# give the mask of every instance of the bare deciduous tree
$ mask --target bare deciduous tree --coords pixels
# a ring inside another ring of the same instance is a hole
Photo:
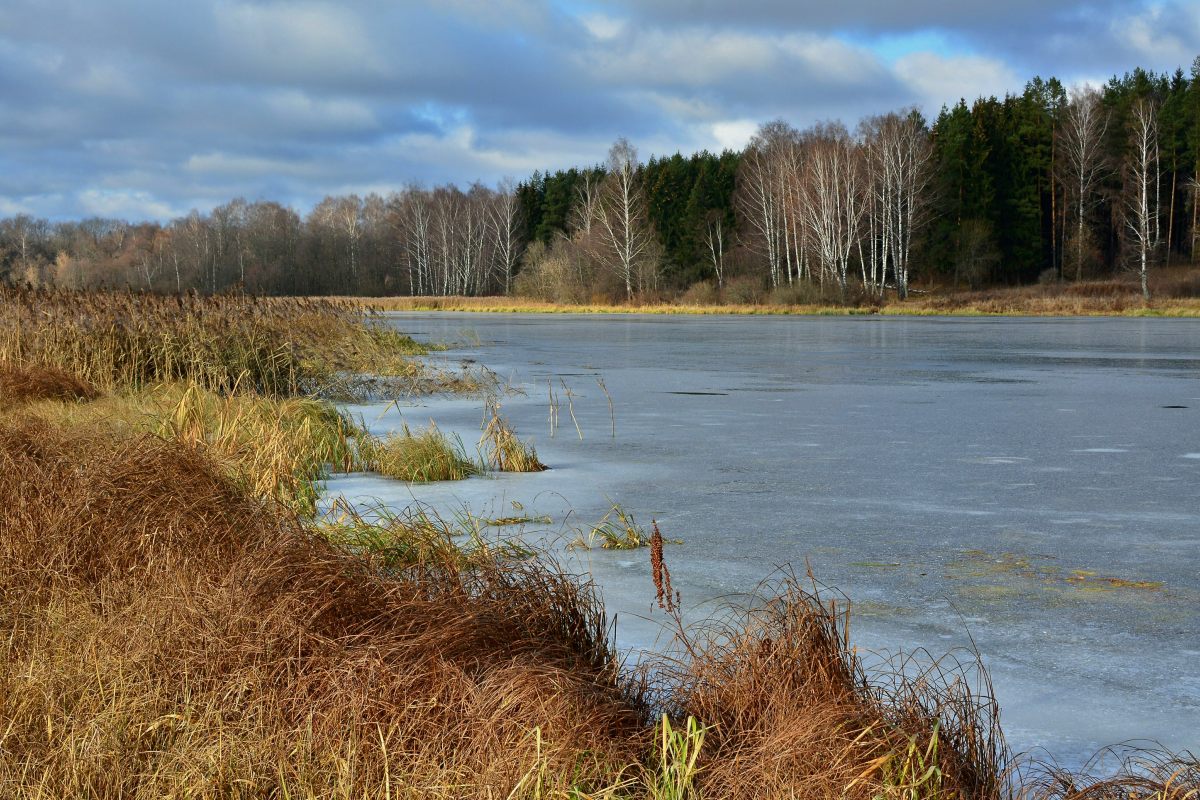
[[[1081,280],[1085,240],[1085,220],[1088,212],[1102,200],[1096,188],[1109,170],[1103,156],[1102,145],[1110,117],[1102,105],[1100,91],[1089,87],[1072,89],[1071,97],[1062,121],[1062,142],[1063,158],[1059,163],[1063,173],[1061,179],[1068,188],[1069,201],[1074,213],[1076,230],[1074,240],[1075,280]]]
[[[870,268],[863,266],[864,282],[881,295],[886,282],[889,266],[899,298],[907,297],[909,279],[911,246],[914,234],[924,222],[931,171],[932,144],[923,120],[914,108],[902,113],[895,112],[866,120],[860,127],[864,141],[867,194],[864,199],[869,237]]]
[[[800,270],[801,235],[799,220],[800,194],[798,178],[799,167],[798,134],[794,128],[780,119],[761,126],[743,155],[738,177],[737,204],[748,224],[750,245],[765,257],[772,287],[780,286],[781,278],[792,279],[793,261],[798,275]]]
[[[514,188],[513,178],[505,178],[499,185],[495,200],[491,207],[491,218],[495,242],[496,264],[502,276],[503,289],[506,294],[510,293],[515,269],[523,250],[519,238],[520,210]]]
[[[805,162],[803,219],[821,266],[822,273],[835,279],[843,292],[847,287],[849,264],[852,253],[859,239],[863,207],[863,183],[859,149],[841,124],[826,124],[815,129],[808,144]]]
[[[1137,249],[1136,264],[1144,300],[1149,300],[1148,271],[1151,259],[1158,244],[1158,221],[1159,211],[1156,192],[1159,175],[1158,142],[1158,109],[1153,100],[1143,98],[1136,101],[1132,107],[1130,123],[1130,152],[1125,171],[1125,191],[1124,218],[1127,235]]]
[[[648,268],[643,262],[649,256],[652,237],[645,219],[645,202],[638,178],[637,150],[623,137],[618,139],[610,149],[608,157],[608,174],[602,187],[600,199],[596,207],[596,218],[603,241],[603,258],[624,285],[627,299],[633,298],[635,278],[643,282]]]
[[[711,265],[717,280],[718,288],[723,288],[725,272],[725,232],[723,226],[723,213],[719,210],[712,210],[707,215],[705,221],[704,240],[709,252]]]

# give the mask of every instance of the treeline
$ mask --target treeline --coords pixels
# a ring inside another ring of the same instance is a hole
[[[509,186],[490,189],[476,183],[465,192],[451,185],[426,190],[414,187],[389,195],[326,197],[305,217],[275,202],[237,199],[203,214],[195,211],[165,225],[96,218],[75,222],[53,223],[23,215],[0,220],[0,280],[36,286],[51,285],[72,288],[128,288],[156,291],[196,290],[214,293],[240,287],[259,293],[296,295],[487,294],[508,288],[521,252],[515,194]]]
[[[275,294],[517,294],[561,301],[688,295],[695,299],[756,300],[771,291],[788,298],[907,295],[911,275],[932,283],[974,287],[1114,275],[1127,270],[1145,278],[1154,266],[1200,256],[1200,56],[1188,75],[1134,71],[1098,87],[1065,87],[1059,80],[1035,78],[1019,93],[945,107],[931,124],[912,108],[863,119],[852,129],[833,121],[798,130],[781,119],[764,124],[743,151],[669,156],[641,162],[632,143],[618,139],[604,164],[536,174],[516,185],[412,188],[386,196],[327,197],[305,217],[276,203],[236,201],[162,225],[95,219],[57,224],[20,215],[0,221],[0,279],[16,283],[221,291],[234,286]]]

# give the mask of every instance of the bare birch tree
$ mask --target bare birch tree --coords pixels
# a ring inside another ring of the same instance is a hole
[[[1148,272],[1151,259],[1158,242],[1158,209],[1156,191],[1159,176],[1157,107],[1154,101],[1144,98],[1136,101],[1131,109],[1130,128],[1130,154],[1126,165],[1125,186],[1124,221],[1129,240],[1136,248],[1136,266],[1139,276],[1143,298],[1149,301]]]
[[[867,120],[859,127],[864,141],[866,194],[864,201],[869,238],[870,268],[864,267],[864,281],[881,295],[890,269],[898,295],[902,300],[908,294],[911,246],[914,234],[924,222],[931,171],[932,144],[923,120],[914,108],[900,113],[894,112]]]
[[[863,175],[858,148],[842,124],[836,123],[821,126],[815,130],[809,142],[805,161],[803,218],[823,273],[835,279],[843,292],[847,287],[850,258],[859,239],[863,208]]]
[[[576,187],[576,201],[572,213],[572,230],[587,236],[591,234],[593,223],[597,216],[597,211],[601,196],[602,181],[594,170],[584,170],[582,179]]]
[[[512,178],[504,178],[499,185],[495,200],[491,206],[491,219],[493,231],[496,265],[500,273],[504,293],[509,295],[516,266],[522,254],[522,247],[519,239],[520,209],[514,189],[514,182]]]
[[[719,210],[712,210],[707,215],[705,222],[704,240],[709,252],[711,265],[717,280],[718,288],[723,288],[725,273],[725,232],[723,226],[723,213]]]
[[[791,278],[793,259],[799,265],[800,235],[798,220],[799,192],[797,177],[799,169],[798,133],[783,120],[775,120],[761,126],[744,153],[738,175],[737,205],[747,223],[750,245],[765,257],[772,287],[779,287],[782,278]]]
[[[410,291],[411,295],[424,295],[432,292],[432,210],[428,193],[416,186],[410,186],[392,200],[398,221],[397,225],[402,234],[409,274]]]
[[[596,209],[596,218],[603,240],[603,259],[624,284],[627,299],[632,299],[634,292],[634,279],[646,273],[641,262],[649,253],[652,237],[645,219],[645,203],[642,190],[638,183],[637,163],[637,150],[623,137],[618,139],[610,149],[608,159],[608,174],[604,182]]]
[[[1089,87],[1077,87],[1072,90],[1070,100],[1062,121],[1062,146],[1064,158],[1059,162],[1063,171],[1062,181],[1068,188],[1069,202],[1075,218],[1074,255],[1076,280],[1081,280],[1084,253],[1086,216],[1102,199],[1096,188],[1109,171],[1103,155],[1102,145],[1110,117],[1102,105],[1100,91]]]

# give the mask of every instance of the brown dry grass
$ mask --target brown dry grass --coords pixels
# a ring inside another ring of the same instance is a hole
[[[88,382],[63,369],[41,365],[19,365],[0,361],[0,404],[14,404],[40,400],[81,401],[94,399],[99,396],[98,390]]]
[[[424,558],[377,569],[370,553],[352,555],[243,495],[196,450],[148,437],[117,442],[97,434],[65,434],[27,419],[0,429],[0,491],[0,625],[0,795],[7,797],[363,797],[386,792],[452,797],[504,796],[536,763],[582,787],[636,760],[648,741],[645,712],[609,647],[602,607],[586,585],[534,562],[497,562],[484,551],[465,565],[426,548]]]
[[[696,641],[685,642],[688,656],[669,670],[673,711],[693,715],[710,726],[701,762],[700,783],[704,798],[831,798],[922,797],[999,798],[1007,795],[1007,752],[997,724],[998,713],[986,684],[970,686],[970,673],[953,664],[933,664],[914,671],[911,663],[896,666],[894,673],[868,675],[846,637],[848,617],[791,578],[772,594],[775,599],[749,612],[738,612],[724,625],[707,624]]]
[[[683,636],[686,657],[650,663],[644,672],[625,672],[612,649],[602,604],[591,588],[540,559],[516,558],[482,545],[465,550],[437,521],[394,518],[374,527],[354,519],[327,536],[247,492],[200,449],[150,436],[116,436],[99,428],[54,426],[18,413],[0,427],[0,520],[0,796],[17,798],[282,797],[596,797],[659,800],[796,797],[817,800],[1000,800],[1018,794],[1052,800],[1106,800],[1110,797],[1194,800],[1198,784],[1194,761],[1177,762],[1169,775],[1132,770],[1085,782],[1057,772],[1019,787],[1012,779],[986,682],[938,665],[867,674],[849,643],[844,613],[788,580],[768,603]],[[660,711],[675,723],[654,725]]]
[[[479,442],[481,452],[485,453],[486,461],[489,467],[499,472],[539,472],[547,470],[547,466],[539,460],[534,446],[521,440],[508,421],[500,415],[500,406],[498,401],[488,400],[487,409],[490,415]]]

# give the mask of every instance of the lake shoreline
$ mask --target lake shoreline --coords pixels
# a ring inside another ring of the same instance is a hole
[[[0,616],[9,631],[0,678],[0,716],[10,721],[0,740],[0,781],[18,796],[374,796],[399,788],[451,787],[447,796],[665,798],[769,793],[868,800],[950,796],[1004,800],[1016,785],[990,693],[941,661],[922,674],[866,672],[849,640],[845,610],[794,581],[776,583],[772,599],[717,628],[689,632],[689,661],[658,664],[654,677],[627,669],[612,649],[605,609],[594,586],[531,554],[482,546],[466,532],[419,513],[368,519],[350,512],[313,527],[313,492],[325,474],[356,462],[358,432],[310,389],[354,370],[409,372],[408,356],[426,350],[395,331],[357,328],[361,320],[334,307],[248,298],[166,299],[133,295],[23,294],[3,296],[11,308],[0,320],[6,411],[0,427],[0,523]],[[1190,796],[1200,764],[1166,755],[1160,764],[1126,761],[1098,788],[1127,785],[1168,800]],[[1057,798],[1047,777],[1020,775],[1029,797]],[[299,329],[311,331],[305,348],[295,347]]]
[[[574,314],[616,315],[629,314],[710,316],[715,315],[748,316],[890,316],[1143,317],[1200,318],[1200,297],[1164,297],[1145,302],[1140,295],[1125,291],[1115,292],[1106,284],[1094,290],[1079,288],[1083,294],[1048,291],[1043,286],[969,292],[942,292],[915,294],[905,301],[892,299],[858,304],[819,303],[815,304],[748,303],[695,304],[681,302],[579,303],[548,302],[509,297],[431,296],[345,297],[341,299],[380,311],[454,311],[488,313]]]
[[[854,599],[859,645],[876,650],[969,646],[968,630],[995,665],[994,676],[1017,749],[1044,747],[1074,766],[1107,742],[1161,735],[1170,747],[1196,746],[1187,724],[1198,712],[1184,685],[1169,677],[1188,669],[1180,650],[1195,647],[1195,625],[1180,627],[1178,649],[1150,632],[1181,613],[1198,589],[1193,578],[1154,558],[1151,543],[1191,539],[1192,508],[1184,493],[1198,447],[1177,427],[1195,413],[1192,351],[1200,330],[1186,323],[1140,319],[782,319],[409,313],[389,317],[396,328],[425,341],[467,336],[446,358],[489,363],[529,394],[506,400],[505,411],[524,434],[538,433],[538,451],[553,470],[521,481],[426,487],[414,495],[439,509],[504,507],[511,500],[558,517],[560,507],[536,497],[560,497],[575,521],[591,523],[618,501],[645,523],[656,516],[665,535],[682,537],[687,545],[667,555],[689,603],[751,590],[768,570],[784,561],[801,567],[810,555],[818,576]],[[652,647],[654,631],[637,628],[646,575],[608,552],[597,556],[595,575],[625,626],[624,646]],[[478,428],[478,412],[428,403],[403,412],[414,420],[430,417],[467,438]],[[1058,663],[1053,649],[1036,641],[1070,642],[1081,669],[1074,688],[1037,677]],[[579,440],[563,405],[560,433],[546,438],[550,386],[560,398],[571,388],[584,440]],[[1114,643],[1130,639],[1159,656],[1141,667]],[[1039,722],[1042,692],[1061,696],[1064,713]],[[603,375],[616,403],[617,439],[594,376]],[[1176,725],[1158,726],[1166,698],[1178,699]],[[1069,709],[1094,705],[1091,723],[1074,727]],[[939,602],[964,617],[958,623],[926,608]],[[1136,430],[1121,421],[1126,406],[1141,408]],[[1144,510],[1153,497],[1160,514]],[[763,424],[773,435],[754,438]]]

